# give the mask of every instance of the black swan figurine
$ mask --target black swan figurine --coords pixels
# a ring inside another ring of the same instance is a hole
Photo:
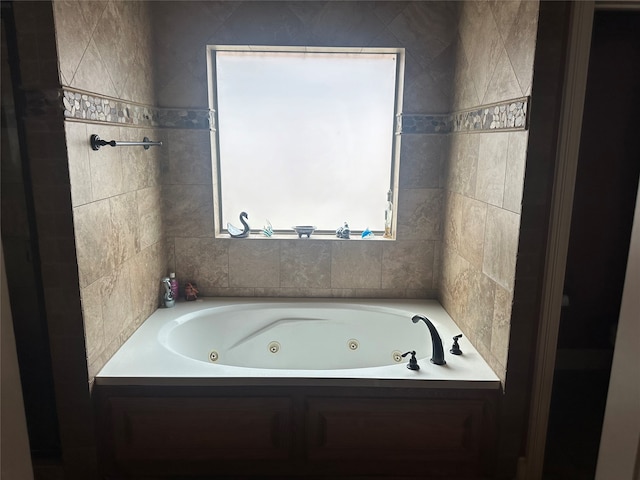
[[[245,219],[247,219],[249,215],[245,212],[240,212],[239,218],[244,227],[243,229],[236,227],[230,223],[227,223],[227,228],[229,235],[233,238],[244,238],[248,236],[250,232],[250,228],[248,224]]]

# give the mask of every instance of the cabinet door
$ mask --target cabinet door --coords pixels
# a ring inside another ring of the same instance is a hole
[[[180,462],[209,462],[215,460],[268,460],[289,458],[291,450],[291,401],[287,398],[258,397],[252,398],[182,398],[176,397],[148,398],[117,397],[109,399],[110,433],[111,446],[115,463],[122,465],[130,463],[140,464],[147,463],[158,465]]]
[[[363,399],[347,398],[340,399],[310,398],[308,402],[308,457],[311,461],[342,460],[344,469],[352,467],[363,473],[362,468],[367,468],[374,472],[386,468],[428,472],[434,475],[471,474],[483,469],[481,457],[492,448],[493,429],[489,427],[484,401],[480,399],[428,399],[376,398]]]

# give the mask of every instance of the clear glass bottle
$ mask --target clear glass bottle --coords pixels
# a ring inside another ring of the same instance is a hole
[[[392,190],[389,190],[387,194],[387,202],[384,217],[384,223],[385,225],[383,238],[392,238],[392,219],[393,213],[392,194]]]
[[[177,300],[178,298],[179,286],[178,281],[174,272],[171,272],[169,275],[172,294],[174,299]]]

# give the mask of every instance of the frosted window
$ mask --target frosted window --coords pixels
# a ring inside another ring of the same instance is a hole
[[[220,226],[223,231],[229,221],[237,225],[240,211],[247,211],[252,229],[260,229],[269,220],[275,230],[291,231],[292,225],[314,225],[320,230],[333,231],[347,221],[353,232],[367,228],[376,231],[384,231],[384,214],[387,192],[392,184],[398,53],[354,53],[290,51],[247,51],[218,49],[213,51],[214,73],[213,106],[217,113],[217,165],[219,180]]]

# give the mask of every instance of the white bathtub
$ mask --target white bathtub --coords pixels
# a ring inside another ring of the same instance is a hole
[[[463,354],[458,357],[449,353],[453,336],[460,333],[459,329],[436,301],[402,300],[280,299],[206,298],[195,302],[179,302],[173,309],[157,309],[116,353],[96,376],[97,384],[138,384],[142,385],[167,384],[216,384],[277,383],[330,378],[334,382],[358,380],[375,385],[392,381],[417,381],[419,386],[458,388],[471,385],[475,388],[499,388],[499,380],[472,345],[463,337],[460,343]],[[436,327],[443,341],[446,365],[440,366],[429,363],[432,352],[431,337],[424,322],[414,323],[410,320],[416,313],[428,317]],[[402,358],[401,354],[415,349],[420,371],[406,369],[409,357]]]

